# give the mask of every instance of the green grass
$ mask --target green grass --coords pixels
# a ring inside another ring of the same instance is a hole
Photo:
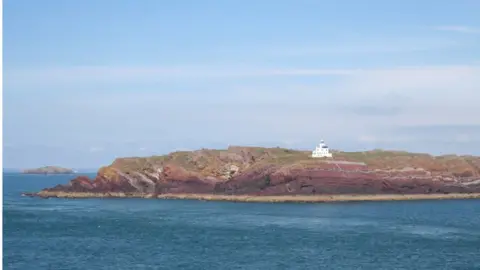
[[[123,171],[129,171],[148,170],[155,166],[160,166],[166,163],[172,163],[182,167],[188,170],[204,173],[209,173],[217,171],[227,164],[236,164],[242,171],[247,170],[253,169],[270,164],[278,165],[282,166],[292,164],[305,165],[314,165],[329,159],[312,159],[310,151],[302,151],[276,147],[272,148],[254,147],[246,147],[234,146],[228,149],[202,149],[194,152],[186,151],[181,151],[173,152],[168,155],[145,157],[119,158],[113,163],[114,167],[119,168]],[[475,161],[476,157],[461,157],[453,155],[435,157],[427,154],[417,153],[412,153],[404,151],[389,151],[376,149],[371,151],[355,152],[349,152],[333,151],[333,160],[341,160],[355,162],[362,162],[374,168],[397,169],[401,169],[406,167],[423,168],[433,171],[439,171],[449,169],[458,171],[462,171],[464,167],[470,167]],[[255,162],[253,165],[247,157],[243,162],[238,162],[234,160],[229,161],[219,157],[225,153],[240,153],[240,151],[245,151],[255,157]]]

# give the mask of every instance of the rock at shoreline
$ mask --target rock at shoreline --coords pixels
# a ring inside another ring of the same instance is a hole
[[[23,170],[22,173],[27,174],[72,174],[75,172],[71,169],[54,166],[46,166],[41,168],[29,169]]]
[[[44,189],[43,194],[65,193],[80,194],[111,194],[115,193],[130,194],[205,194],[262,196],[269,195],[376,194],[428,194],[473,193],[480,192],[480,157],[466,156],[435,156],[395,151],[334,152],[334,159],[312,159],[309,152],[278,148],[242,147],[230,147],[224,150],[206,150],[174,152],[164,156],[125,158],[116,159],[111,165],[101,168],[94,180],[81,176],[74,179],[67,184]]]

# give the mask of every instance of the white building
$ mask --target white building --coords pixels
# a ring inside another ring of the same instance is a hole
[[[331,157],[332,157],[332,155],[329,151],[329,149],[327,145],[325,144],[323,140],[321,140],[320,144],[316,147],[314,151],[312,151],[312,157],[314,158]]]

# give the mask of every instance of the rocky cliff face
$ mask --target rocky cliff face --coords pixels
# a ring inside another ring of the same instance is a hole
[[[241,147],[230,147],[225,150],[209,150],[205,149],[189,152],[174,152],[164,156],[158,156],[138,158],[119,158],[110,165],[99,170],[94,180],[79,176],[68,184],[45,189],[47,191],[104,193],[111,192],[158,194],[171,193],[196,193],[266,195],[309,194],[412,194],[480,192],[480,157],[466,156],[432,156],[425,154],[387,151],[349,152],[336,152],[333,159],[311,159],[308,152],[277,148]]]

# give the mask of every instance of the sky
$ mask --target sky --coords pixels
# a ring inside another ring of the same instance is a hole
[[[110,164],[116,157],[159,155],[173,151],[206,148],[225,148],[229,145],[248,145],[312,149],[323,139],[335,150],[358,151],[378,148],[438,154],[480,154],[480,0],[437,1],[331,0],[215,0],[141,0],[108,0],[46,1],[4,0],[3,47],[4,167],[19,168],[55,165],[77,168],[94,168]]]

